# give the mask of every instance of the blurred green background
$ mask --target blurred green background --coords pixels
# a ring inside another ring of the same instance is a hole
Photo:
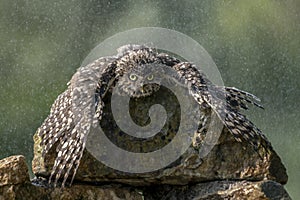
[[[234,86],[260,96],[266,111],[255,109],[247,113],[257,126],[261,128],[272,143],[287,168],[289,176],[289,181],[286,187],[290,195],[295,199],[300,199],[300,152],[299,110],[300,83],[300,1],[261,0],[239,0],[235,1],[225,0],[148,1],[120,0],[116,1],[76,0],[65,1],[61,0],[46,1],[36,0],[0,0],[0,7],[0,140],[0,159],[13,154],[22,154],[26,156],[29,164],[33,156],[33,144],[32,137],[36,130],[49,113],[50,106],[58,95],[66,88],[66,84],[92,48],[105,39],[119,32],[138,27],[155,26],[173,29],[186,34],[200,43],[210,54],[220,70],[225,85]]]

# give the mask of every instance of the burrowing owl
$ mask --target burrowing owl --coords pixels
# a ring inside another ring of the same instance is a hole
[[[176,74],[174,78],[181,81],[188,89],[190,94],[199,105],[200,110],[209,110],[215,113],[238,142],[247,141],[256,151],[260,145],[268,151],[272,148],[267,139],[259,129],[239,111],[243,109],[248,109],[246,104],[249,103],[261,107],[258,103],[259,99],[251,94],[235,88],[218,86],[214,85],[202,72],[197,70],[194,64],[187,62],[183,62],[176,58],[168,55],[164,53],[160,53],[155,49],[140,45],[127,45],[118,49],[118,54],[115,56],[101,58],[79,69],[69,82],[67,90],[58,96],[52,107],[49,115],[38,130],[38,134],[42,137],[43,156],[48,153],[52,146],[57,143],[57,156],[49,180],[50,184],[54,180],[54,186],[56,186],[58,180],[62,178],[62,188],[70,175],[72,175],[71,182],[73,181],[83,153],[91,124],[90,116],[95,115],[100,122],[102,118],[104,104],[102,100],[106,94],[116,87],[119,94],[137,98],[149,96],[157,91],[160,87],[160,81],[162,72],[150,70],[151,66],[162,66],[175,70]],[[201,115],[201,123],[198,130],[195,134],[193,145],[197,148],[201,139],[202,132],[205,131],[205,124],[207,116]]]
[[[127,95],[134,98],[149,96],[160,89],[160,82],[162,78],[162,75],[163,71],[158,68],[161,65],[153,66],[150,64],[143,64],[134,68],[126,73],[123,77],[119,79],[118,85],[115,89],[119,95]]]

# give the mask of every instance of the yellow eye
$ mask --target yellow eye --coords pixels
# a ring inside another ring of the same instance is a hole
[[[137,78],[138,77],[134,74],[130,74],[129,78],[131,79],[129,80],[135,81]]]
[[[152,73],[151,76],[150,74],[147,78],[149,81],[153,80],[154,77]]]

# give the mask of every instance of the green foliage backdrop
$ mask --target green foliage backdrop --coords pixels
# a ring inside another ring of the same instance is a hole
[[[0,142],[0,158],[15,154],[25,154],[29,165],[32,158],[32,136],[47,115],[51,105],[57,96],[66,88],[66,84],[91,49],[106,38],[116,33],[137,27],[154,26],[169,28],[185,33],[196,40],[210,53],[217,65],[227,86],[234,86],[252,92],[261,98],[266,110],[262,111],[257,109],[248,112],[249,116],[266,134],[287,167],[290,179],[286,187],[293,198],[300,199],[299,183],[300,155],[299,109],[300,85],[300,2],[296,0],[279,1],[273,0],[247,0],[228,1],[207,0],[165,1],[161,0],[149,1],[119,0],[115,1],[77,0],[66,1],[60,0],[47,1],[43,0],[0,0]]]

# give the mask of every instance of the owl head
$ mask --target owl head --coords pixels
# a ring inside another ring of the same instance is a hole
[[[160,85],[163,73],[161,68],[158,67],[153,64],[141,64],[124,73],[122,77],[120,77],[116,86],[118,94],[123,95],[127,95],[134,98],[144,97],[149,96],[160,89]]]

